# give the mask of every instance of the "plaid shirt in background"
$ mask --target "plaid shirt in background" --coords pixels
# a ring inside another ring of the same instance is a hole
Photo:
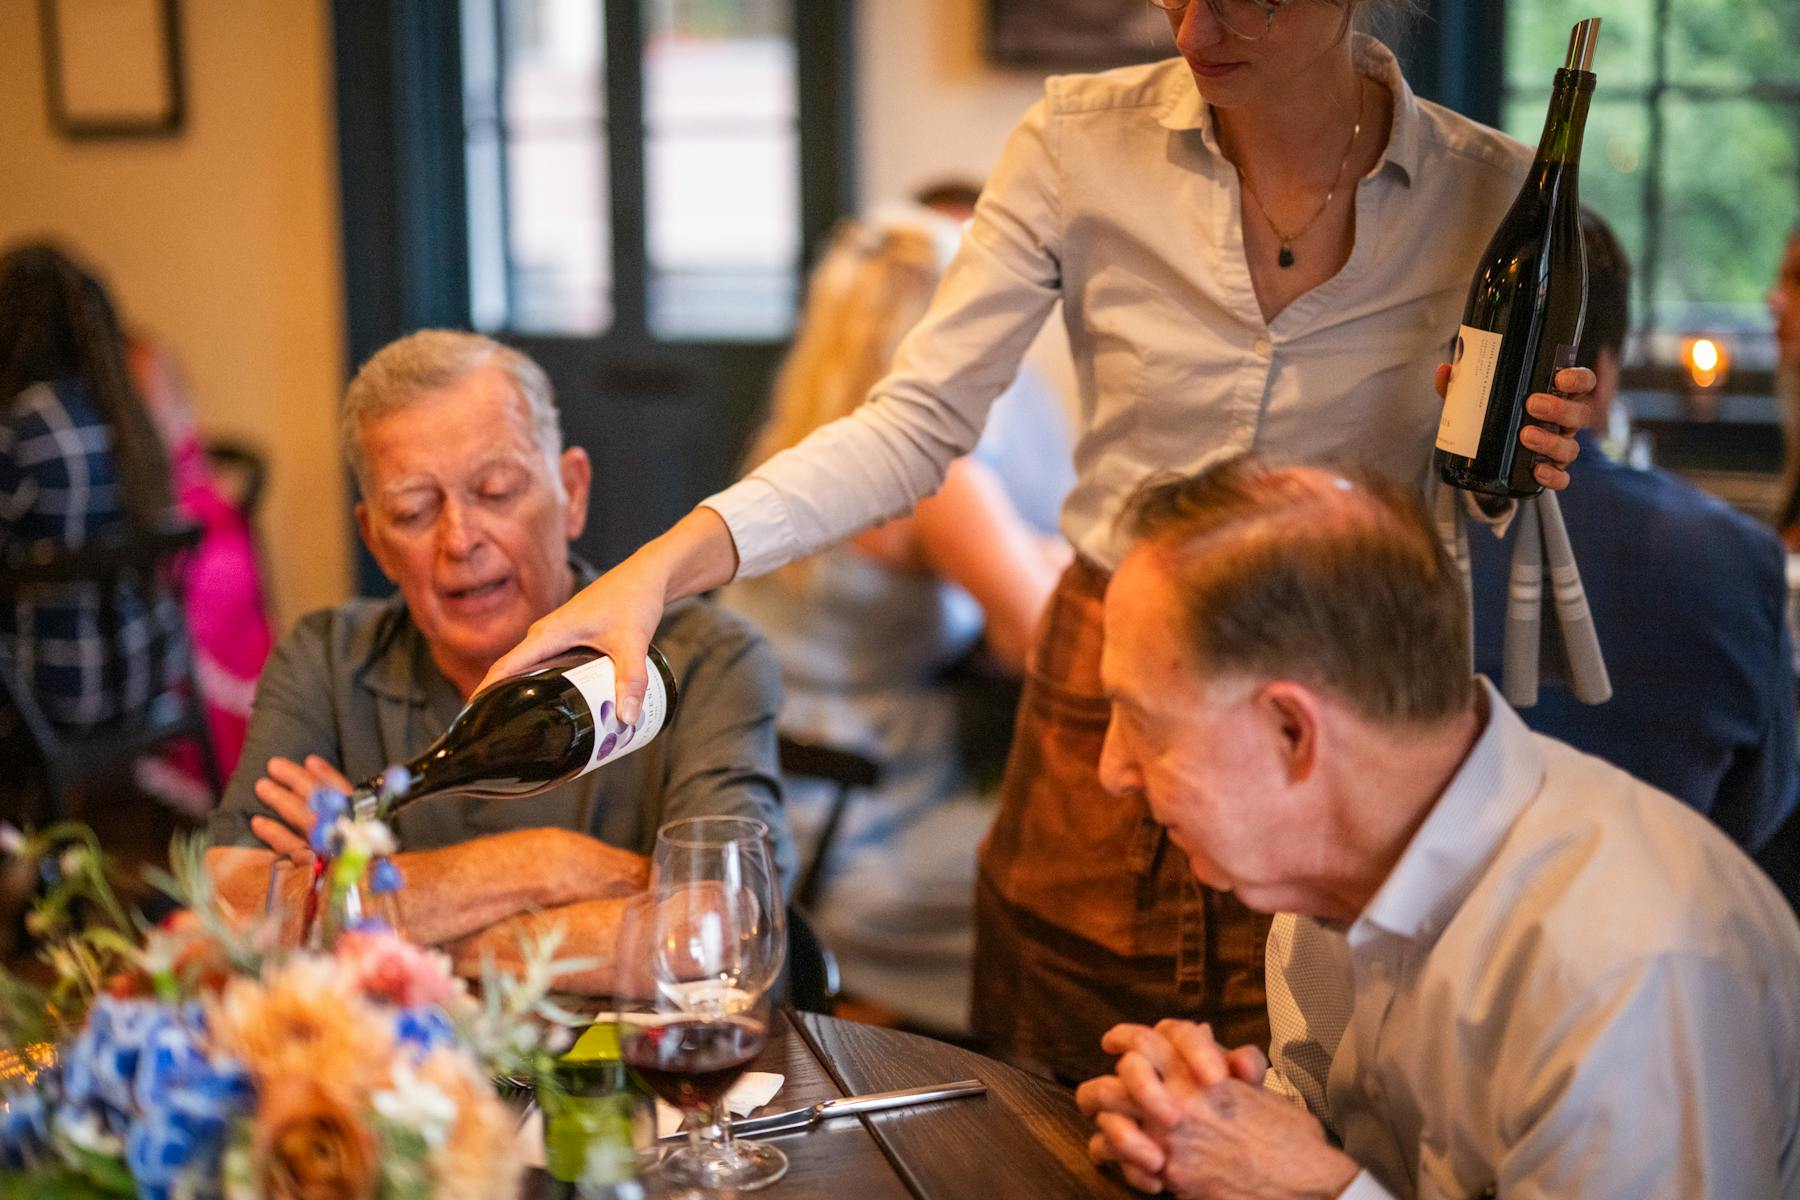
[[[183,617],[172,596],[119,585],[112,600],[117,637],[103,625],[103,596],[95,584],[57,584],[27,588],[11,603],[0,602],[0,650],[10,657],[21,685],[31,690],[50,721],[79,729],[100,725],[164,699],[182,676]],[[0,571],[42,545],[73,549],[126,523],[111,449],[111,432],[93,401],[79,384],[34,385],[11,400],[0,419]]]

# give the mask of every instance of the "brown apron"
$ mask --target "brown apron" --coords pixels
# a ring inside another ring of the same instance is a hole
[[[976,901],[977,932],[972,1016],[975,1032],[997,1050],[1047,1066],[1065,1079],[1086,1078],[1111,1068],[1098,1040],[1109,1026],[1125,1020],[1147,1024],[1168,1016],[1210,1021],[1225,1046],[1269,1041],[1263,986],[1263,953],[1270,919],[1200,885],[1141,799],[1110,796],[1096,777],[1109,710],[1100,688],[1101,606],[1108,573],[1079,559],[1065,572],[1049,605],[1023,695],[995,823],[981,849]]]

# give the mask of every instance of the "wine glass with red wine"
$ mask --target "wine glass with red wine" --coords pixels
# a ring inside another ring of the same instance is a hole
[[[755,1190],[780,1179],[787,1169],[786,1157],[775,1147],[733,1141],[725,1111],[724,1096],[765,1046],[769,1027],[767,969],[759,960],[761,944],[744,921],[762,906],[737,886],[718,881],[661,884],[628,906],[620,920],[615,990],[622,1060],[656,1093],[687,1116],[690,1144],[664,1158],[661,1171],[671,1183],[709,1189]]]

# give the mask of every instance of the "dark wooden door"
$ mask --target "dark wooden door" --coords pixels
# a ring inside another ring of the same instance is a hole
[[[710,2],[613,0],[602,8],[600,92],[591,108],[603,125],[595,191],[606,246],[606,318],[572,332],[516,306],[488,330],[529,353],[545,367],[557,389],[567,440],[592,454],[597,475],[588,529],[577,548],[603,568],[617,561],[737,474],[741,452],[758,418],[790,325],[784,310],[745,337],[724,329],[670,330],[656,255],[656,177],[645,165],[656,152],[656,95],[646,97],[646,48],[668,33],[656,21],[706,21]],[[502,40],[522,9],[557,9],[549,0],[334,0],[349,372],[387,341],[423,326],[470,328],[481,302],[472,296],[470,198],[492,179],[471,176],[481,101],[464,70],[464,51],[501,56],[502,48],[469,38]],[[796,228],[785,233],[798,248],[786,304],[794,304],[808,251],[852,204],[850,0],[743,0],[775,13],[791,41],[795,140],[790,187]],[[358,581],[365,593],[386,589],[366,552],[359,561]],[[696,200],[728,210],[737,200],[726,187],[713,196],[677,196],[690,213]],[[727,6],[716,19],[739,20],[744,9]],[[723,111],[710,116],[724,129],[735,116]]]

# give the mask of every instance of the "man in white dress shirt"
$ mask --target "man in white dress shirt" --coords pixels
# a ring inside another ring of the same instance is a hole
[[[1244,458],[1142,491],[1126,519],[1135,543],[1107,589],[1102,678],[1113,706],[1100,777],[1116,794],[1141,793],[1203,882],[1278,917],[1267,954],[1273,1064],[1256,1047],[1221,1048],[1204,1025],[1115,1026],[1103,1043],[1118,1065],[1077,1094],[1098,1127],[1089,1150],[1142,1190],[1198,1197],[1800,1197],[1800,926],[1773,886],[1731,842],[1689,808],[1603,762],[1529,731],[1487,681],[1470,677],[1466,614],[1457,574],[1413,498],[1362,474],[1265,466]]]

